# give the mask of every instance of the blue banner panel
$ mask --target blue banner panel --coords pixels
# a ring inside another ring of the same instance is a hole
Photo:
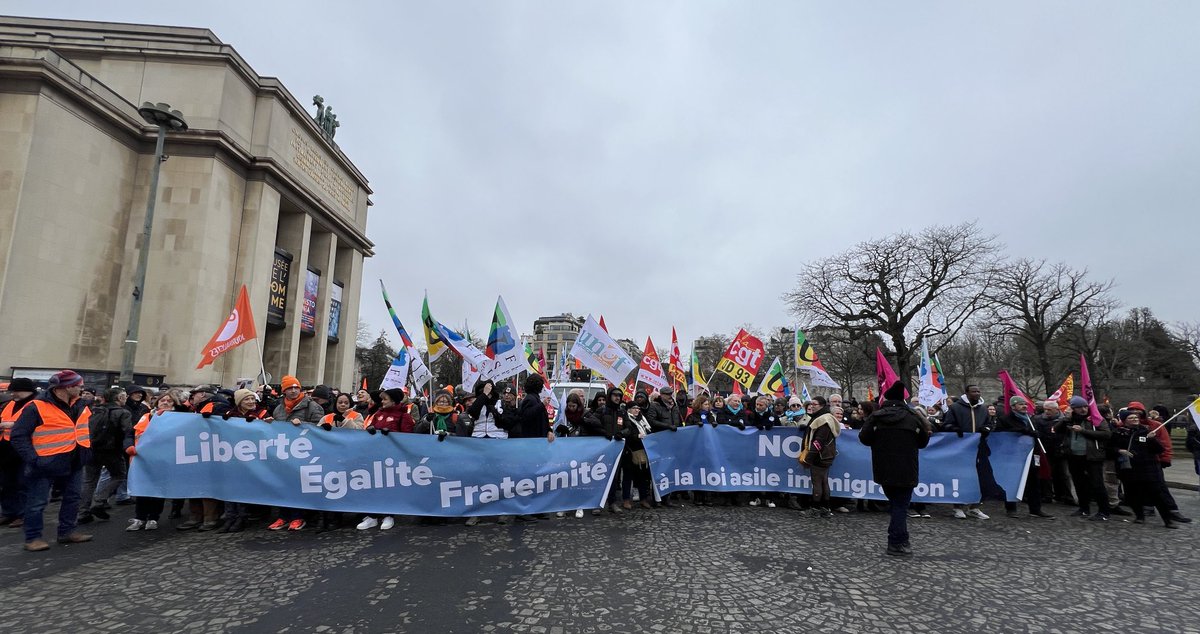
[[[653,483],[660,495],[680,490],[811,493],[811,477],[808,469],[798,464],[797,457],[801,449],[802,435],[797,428],[777,428],[767,431],[751,430],[742,431],[723,425],[714,428],[709,426],[685,427],[676,432],[661,432],[649,435],[644,442],[650,461]],[[928,447],[920,451],[920,481],[914,492],[914,501],[961,504],[979,502],[981,495],[975,462],[980,438],[977,434],[959,438],[954,434],[937,433],[932,437]],[[829,484],[833,497],[885,500],[882,488],[873,481],[870,449],[859,442],[857,430],[843,430],[837,441],[838,455],[830,469]],[[1033,440],[1012,434],[992,434],[1001,447],[999,460],[992,463],[1000,484],[1018,482],[1025,463],[1018,460],[1021,450],[1028,456]],[[997,437],[1014,436],[1010,440]]]
[[[154,419],[138,442],[129,477],[131,495],[167,498],[207,498],[274,506],[384,515],[461,516],[543,513],[604,506],[624,444],[599,438],[525,439],[494,440],[452,437],[440,442],[432,435],[391,433],[371,435],[361,430],[337,429],[327,431],[315,426],[201,418],[199,414],[168,413]]]

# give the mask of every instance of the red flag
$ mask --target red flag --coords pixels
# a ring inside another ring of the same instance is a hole
[[[1069,399],[1073,396],[1074,388],[1073,374],[1068,374],[1068,376],[1056,391],[1049,396],[1048,400],[1056,401],[1059,405],[1060,410],[1066,412],[1069,408]]]
[[[361,389],[365,391],[369,390],[368,389],[368,385],[367,378],[363,376]]]
[[[877,346],[876,357],[876,366],[877,384],[879,391],[879,398],[882,399],[885,391],[900,379],[892,368],[879,348]],[[904,394],[904,399],[907,401],[911,395],[905,387]]]
[[[599,327],[606,333],[608,332],[607,327],[606,327],[603,315],[601,315],[598,322]]]
[[[687,386],[687,378],[682,368],[680,351],[675,328],[672,326],[672,341],[668,368],[668,372],[672,387],[674,391]]]
[[[648,337],[643,355],[636,378],[636,382],[645,383],[655,389],[665,387],[668,383],[656,351],[653,345],[651,338]]]
[[[220,355],[257,337],[254,319],[251,310],[245,284],[240,290],[234,309],[225,322],[205,346],[202,352],[202,359],[196,369],[200,369],[214,362]]]
[[[716,365],[716,369],[728,375],[743,387],[749,389],[765,357],[765,348],[761,340],[748,333],[744,329],[740,329],[738,333]]]
[[[1002,370],[997,374],[1002,384],[1004,412],[1007,414],[1011,413],[1011,408],[1010,399],[1014,396],[1020,396],[1027,404],[1028,408],[1027,412],[1032,412],[1034,409],[1034,403],[1019,388],[1012,379],[1007,370]]]
[[[545,357],[545,353],[544,346],[540,347],[538,352],[539,366],[539,373],[547,385],[549,385],[549,381],[546,374],[547,363]]]
[[[876,400],[872,390],[869,385],[868,387],[867,396],[867,401],[872,401]]]
[[[1097,427],[1104,420],[1102,415],[1099,413],[1095,398],[1094,392],[1086,362],[1085,356],[1081,352],[1080,357],[1081,379],[1081,394],[1084,399],[1088,401],[1089,407],[1089,417],[1094,427]]]
[[[733,395],[743,396],[743,392],[739,383],[735,381],[733,384]]]

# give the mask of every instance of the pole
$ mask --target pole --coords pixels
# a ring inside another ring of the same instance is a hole
[[[264,386],[269,382],[269,378],[265,369],[265,364],[263,358],[263,354],[260,341],[258,337],[255,337],[256,346],[260,360],[260,367],[262,383]]]
[[[124,343],[124,352],[119,382],[122,386],[132,384],[140,323],[140,318],[150,244],[161,164],[164,160],[163,156],[166,132],[166,126],[161,123],[158,127],[154,162],[152,170],[142,236],[142,242],[133,284],[133,289],[127,333]]]
[[[1166,426],[1169,422],[1173,420],[1181,414],[1186,411],[1188,411],[1188,407],[1185,407],[1172,416],[1166,420],[1159,424],[1159,426],[1149,431],[1149,433],[1152,434],[1156,433],[1159,429]]]

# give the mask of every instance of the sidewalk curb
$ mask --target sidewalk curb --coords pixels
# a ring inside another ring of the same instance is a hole
[[[1200,490],[1200,485],[1192,483],[1186,483],[1170,481],[1166,481],[1167,487],[1173,489],[1179,489],[1183,490],[1196,491]]]

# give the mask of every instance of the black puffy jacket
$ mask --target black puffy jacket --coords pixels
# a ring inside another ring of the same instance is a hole
[[[860,441],[872,450],[873,480],[882,486],[915,487],[919,480],[919,450],[927,446],[931,437],[918,414],[909,409],[903,401],[885,401],[882,407],[869,416],[859,434]]]

